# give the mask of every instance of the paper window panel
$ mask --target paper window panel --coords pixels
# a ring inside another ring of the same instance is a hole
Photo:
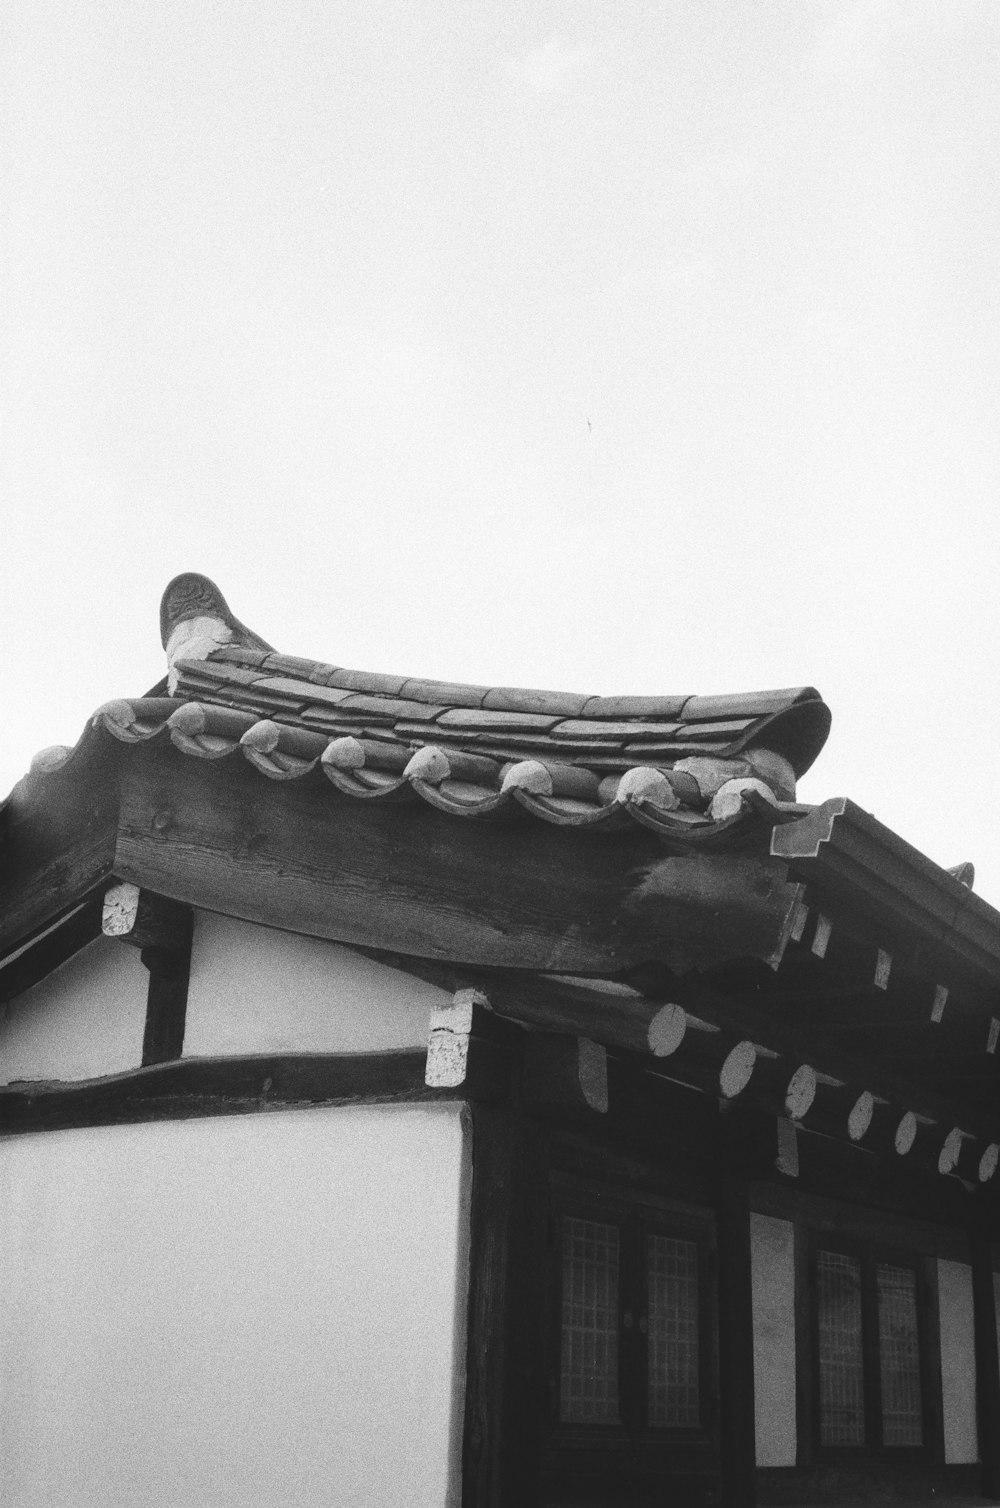
[[[619,1295],[619,1232],[617,1226],[566,1216],[562,1225],[562,1283],[560,1417],[563,1422],[610,1424],[619,1423],[618,1350]]]
[[[817,1254],[818,1332],[820,1438],[823,1446],[863,1446],[865,1441],[864,1359],[863,1354],[861,1277],[860,1263],[854,1258],[837,1252],[821,1251]]]
[[[698,1250],[694,1242],[650,1234],[647,1241],[648,1362],[648,1423],[654,1427],[697,1427],[700,1420]]]
[[[916,1273],[911,1269],[879,1263],[877,1271],[882,1427],[883,1445],[920,1447],[923,1443],[923,1431]]]

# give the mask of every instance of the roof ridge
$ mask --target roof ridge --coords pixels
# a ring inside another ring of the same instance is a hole
[[[804,701],[823,700],[816,687],[802,686],[720,694],[587,694],[526,687],[483,685],[346,668],[300,656],[256,650],[243,645],[227,644],[214,649],[203,658],[213,664],[231,664],[244,671],[257,670],[268,676],[283,676],[317,685],[361,693],[397,697],[405,701],[497,711],[514,711],[564,717],[622,720],[671,720],[705,722],[748,715],[759,716]]]

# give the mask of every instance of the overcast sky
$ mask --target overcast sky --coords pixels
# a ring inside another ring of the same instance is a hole
[[[75,742],[97,704],[148,688],[163,671],[156,612],[166,580],[184,568],[211,574],[239,616],[283,650],[357,668],[586,692],[718,692],[816,684],[834,710],[831,740],[799,790],[807,801],[846,793],[940,863],[975,860],[978,891],[1000,906],[1000,818],[997,814],[1000,416],[1000,7],[995,0],[481,0],[291,0],[6,0],[3,28],[3,491],[0,787],[7,791],[42,746]]]

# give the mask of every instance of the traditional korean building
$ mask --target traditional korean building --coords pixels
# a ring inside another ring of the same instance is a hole
[[[899,1496],[926,1500],[1000,1493],[1000,1383],[997,1343],[1000,915],[973,892],[970,866],[944,871],[848,799],[801,805],[794,786],[824,745],[830,714],[813,688],[724,696],[594,696],[461,685],[356,671],[276,652],[234,618],[212,582],[186,574],[167,587],[161,616],[169,676],[149,694],[100,707],[75,747],[46,750],[0,809],[0,1480],[10,1508],[246,1508],[396,1508],[804,1504]]]

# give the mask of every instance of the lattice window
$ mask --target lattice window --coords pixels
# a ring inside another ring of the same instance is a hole
[[[698,1250],[695,1242],[653,1234],[647,1238],[648,1366],[648,1421],[653,1426],[696,1427],[700,1420]]]
[[[882,1443],[887,1446],[919,1446],[923,1444],[923,1427],[916,1274],[912,1269],[880,1263],[877,1268],[879,1347],[881,1377]]]
[[[614,1424],[619,1422],[618,1358],[619,1289],[619,1232],[617,1226],[566,1216],[562,1226],[562,1331],[560,1396],[560,1417],[563,1422]]]
[[[819,1399],[821,1445],[827,1446],[862,1446],[865,1442],[865,1410],[861,1264],[857,1259],[839,1252],[818,1251],[817,1258]]]

